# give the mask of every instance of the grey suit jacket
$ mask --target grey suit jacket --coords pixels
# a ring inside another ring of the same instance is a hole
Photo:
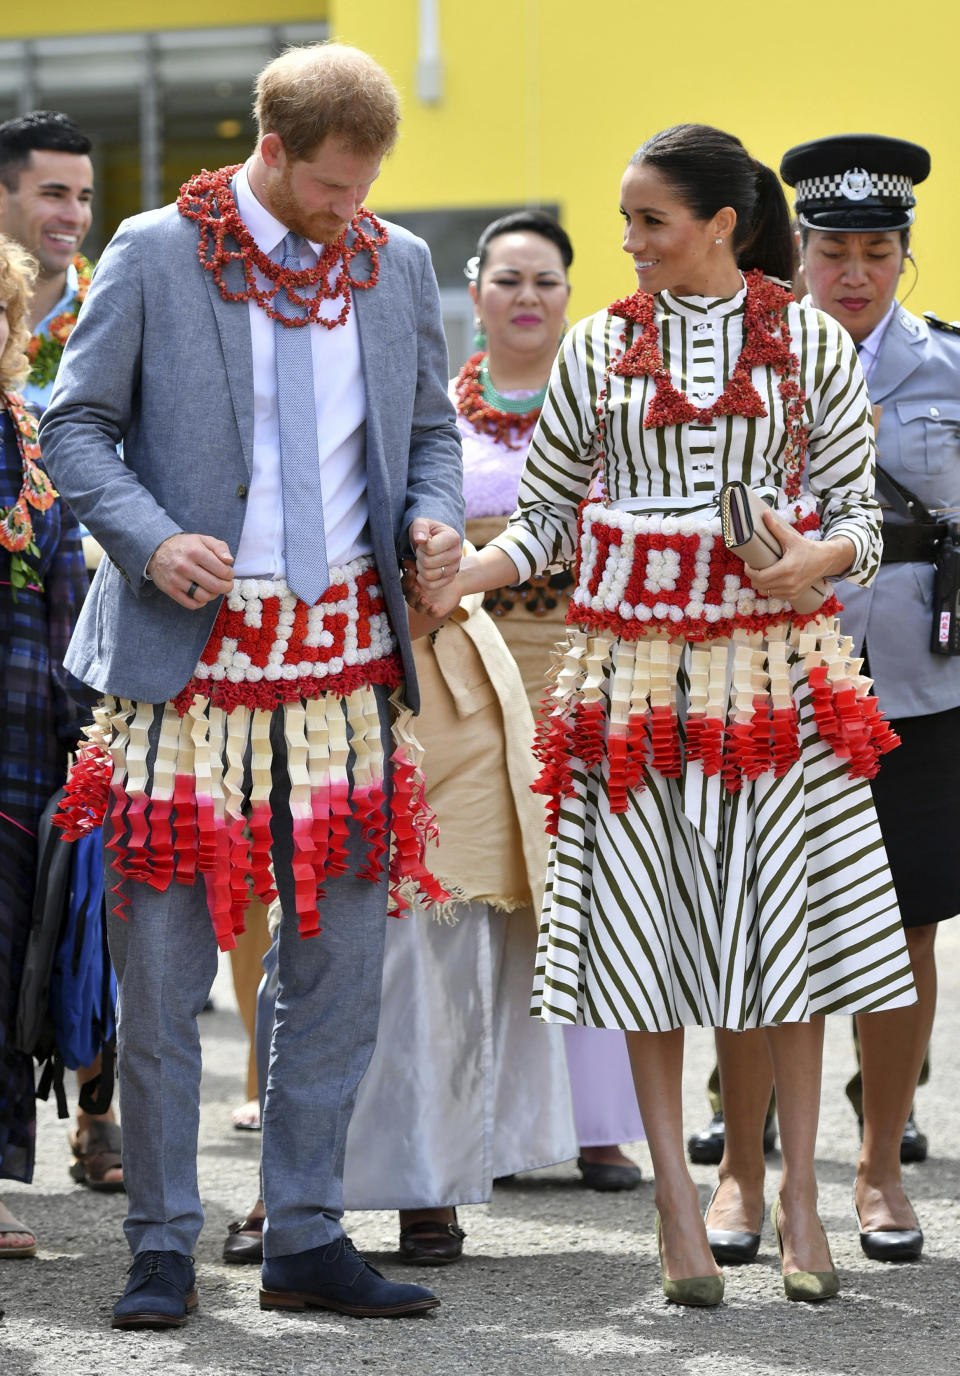
[[[171,206],[124,221],[103,255],[78,322],[63,357],[52,401],[41,422],[42,453],[58,489],[106,551],[65,661],[77,677],[101,691],[142,701],[165,702],[185,686],[208,638],[219,602],[194,612],[180,607],[142,576],[148,560],[163,539],[183,531],[220,537],[236,553],[244,519],[253,448],[252,351],[247,302],[226,302],[197,257],[197,227]],[[398,565],[414,517],[428,517],[464,530],[460,440],[446,388],[447,362],[436,283],[426,244],[398,226],[389,225],[376,288],[354,292],[367,402],[366,475],[372,541],[390,616],[405,664],[408,702],[416,711],[418,695]],[[242,287],[238,264],[233,264],[230,287]]]
[[[960,336],[929,328],[926,322],[899,306],[887,329],[868,385],[871,402],[882,407],[878,436],[878,462],[893,477],[917,494],[928,507],[960,506]],[[882,709],[891,717],[924,715],[960,706],[960,657],[946,657],[930,653],[934,574],[933,564],[883,563],[871,588],[839,583],[836,591],[845,608],[840,625],[859,647],[865,642]]]

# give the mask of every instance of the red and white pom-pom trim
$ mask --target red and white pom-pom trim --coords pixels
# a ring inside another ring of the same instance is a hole
[[[331,691],[342,695],[366,683],[383,683],[394,689],[402,679],[402,671],[374,560],[364,556],[342,567],[330,568],[330,585],[316,605],[309,607],[292,593],[283,580],[238,579],[231,594],[222,603],[209,639],[190,681],[175,701],[184,712],[196,693],[228,711],[240,703],[252,708],[270,709],[286,702],[314,698]]]
[[[787,601],[759,596],[744,573],[743,561],[724,546],[719,517],[677,516],[620,511],[600,502],[588,502],[581,507],[575,588],[567,614],[567,622],[598,631],[612,631],[631,640],[663,628],[690,642],[730,635],[736,628],[761,631],[786,619],[803,623]],[[809,538],[818,538],[819,520],[813,496],[805,494],[778,514]],[[840,606],[833,597],[815,615],[835,614]]]

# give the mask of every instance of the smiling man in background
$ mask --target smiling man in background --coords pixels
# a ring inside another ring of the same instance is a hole
[[[93,169],[90,157],[91,141],[63,112],[33,111],[0,124],[0,231],[20,243],[38,260],[40,268],[29,312],[32,370],[23,395],[40,410],[48,404],[62,352],[89,284],[91,268],[79,252],[92,221]]]

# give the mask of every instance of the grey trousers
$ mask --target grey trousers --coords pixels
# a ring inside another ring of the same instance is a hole
[[[320,909],[321,933],[305,940],[298,936],[290,861],[293,849],[280,724],[274,734],[273,834],[276,881],[284,913],[277,947],[278,989],[262,1128],[263,1190],[269,1217],[263,1243],[266,1256],[289,1255],[325,1244],[341,1234],[343,1164],[346,1136],[358,1085],[373,1053],[378,1026],[387,895],[386,876],[375,883],[353,877],[366,851],[351,823],[349,873],[327,883]],[[129,1212],[124,1227],[132,1252],[169,1249],[192,1255],[203,1221],[196,1171],[201,1065],[198,1019],[217,971],[217,950],[202,882],[190,887],[173,883],[165,893],[128,880],[126,921],[110,914],[110,948],[118,982],[119,1093],[124,1127],[124,1170]],[[377,690],[385,757],[391,752],[386,690]],[[117,878],[108,870],[108,889]]]

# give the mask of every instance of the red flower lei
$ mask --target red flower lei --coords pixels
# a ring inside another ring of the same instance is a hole
[[[388,242],[387,230],[376,218],[362,206],[348,227],[354,231],[354,242],[346,243],[346,231],[333,243],[325,245],[315,267],[297,271],[282,268],[259,249],[237,210],[230,183],[241,164],[213,171],[202,170],[182,186],[177,203],[181,215],[199,224],[198,256],[202,267],[212,274],[224,301],[254,301],[271,319],[296,328],[313,322],[331,330],[346,322],[352,306],[350,289],[368,290],[376,285],[379,274],[379,248]],[[244,291],[230,292],[223,278],[224,271],[233,261],[241,262],[246,285]],[[290,303],[306,308],[306,316],[286,317],[271,305],[279,290],[286,289]],[[351,274],[351,262],[365,251],[370,256],[369,276],[360,280]],[[336,318],[320,315],[320,303],[342,298],[344,303]],[[256,286],[255,267],[272,284],[264,290]],[[329,277],[339,263],[339,271],[331,284]],[[228,236],[238,247],[227,248]]]
[[[455,383],[456,408],[479,432],[487,434],[510,449],[517,449],[523,446],[519,443],[512,443],[512,439],[522,441],[533,429],[541,413],[542,406],[538,405],[526,412],[512,413],[496,409],[486,401],[481,376],[481,366],[486,354],[480,351],[471,356],[460,370]]]
[[[42,511],[49,509],[58,495],[50,479],[39,465],[40,455],[35,419],[18,393],[0,393],[0,407],[8,412],[14,424],[22,469],[22,483],[17,499],[10,507],[0,508],[0,546],[11,553],[10,580],[15,600],[17,590],[31,582],[38,585],[36,572],[23,556],[23,551],[37,555],[30,507]]]
[[[785,473],[784,492],[789,500],[798,497],[808,441],[804,414],[805,394],[799,385],[799,360],[792,350],[785,308],[795,299],[788,289],[764,277],[758,269],[745,273],[744,341],[739,358],[721,396],[710,407],[698,408],[675,387],[662,357],[652,295],[639,291],[610,305],[607,312],[641,327],[632,344],[610,364],[609,373],[626,377],[652,376],[657,390],[643,422],[645,429],[689,423],[708,425],[718,416],[765,417],[768,412],[750,377],[753,367],[769,367],[780,377],[779,394],[786,403],[788,440],[783,459]],[[626,328],[619,337],[626,345]]]

